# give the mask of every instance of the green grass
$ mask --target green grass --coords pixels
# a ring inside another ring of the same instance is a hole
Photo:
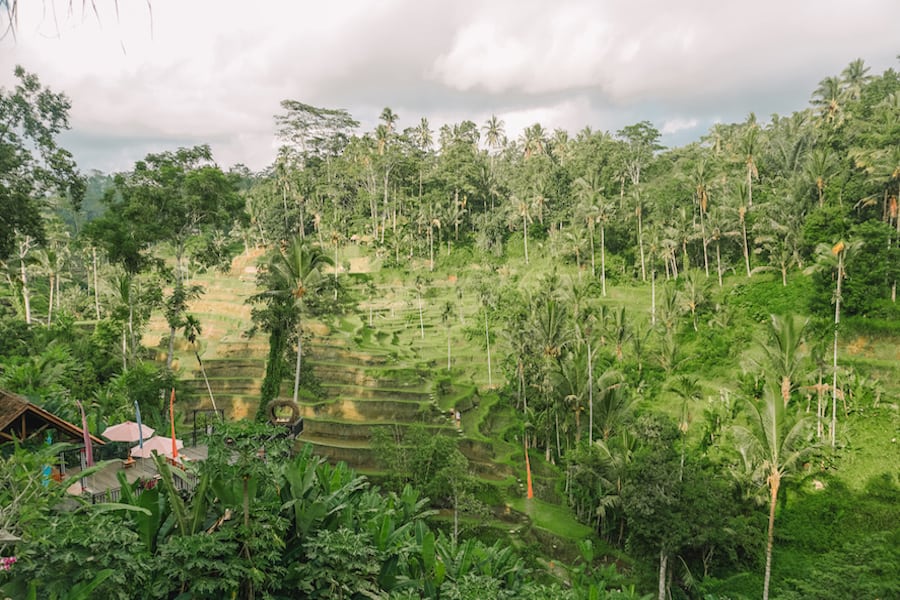
[[[521,497],[517,498],[508,498],[507,503],[516,510],[527,515],[535,526],[544,529],[561,538],[571,540],[580,540],[595,534],[591,528],[578,522],[567,508],[557,505],[548,503],[536,498],[529,499]]]

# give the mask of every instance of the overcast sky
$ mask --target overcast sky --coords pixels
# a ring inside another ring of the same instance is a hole
[[[0,87],[11,89],[17,63],[72,100],[71,129],[61,140],[75,155],[82,170],[123,171],[148,153],[209,142],[221,167],[242,163],[257,171],[269,165],[275,156],[274,119],[283,98],[320,106],[346,109],[369,130],[387,105],[399,115],[399,128],[413,126],[426,116],[435,131],[443,124],[469,119],[481,125],[493,114],[504,120],[511,139],[533,122],[574,133],[586,126],[612,132],[640,120],[649,120],[662,132],[665,145],[679,145],[699,138],[713,123],[743,121],[752,110],[762,119],[803,109],[821,78],[838,74],[853,59],[862,58],[875,75],[897,65],[900,52],[900,1],[896,0],[627,0],[336,0],[322,1],[150,0],[150,11],[146,0],[96,0],[97,16],[79,0],[19,0],[18,35],[0,40]]]

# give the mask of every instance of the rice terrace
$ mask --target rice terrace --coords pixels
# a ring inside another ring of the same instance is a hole
[[[360,74],[349,93],[369,98],[357,113],[337,90],[330,105],[295,94],[262,111],[271,156],[259,167],[219,162],[223,133],[209,128],[207,144],[186,133],[156,139],[120,169],[85,168],[80,144],[107,145],[78,129],[80,85],[62,89],[28,66],[14,66],[0,80],[0,565],[0,598],[101,599],[161,598],[732,599],[884,599],[900,597],[900,310],[896,300],[900,269],[900,75],[895,64],[879,72],[850,54],[838,73],[812,73],[818,81],[788,113],[715,122],[680,142],[655,116],[607,126],[601,118],[573,127],[511,124],[528,110],[484,113],[534,89],[457,85],[470,115],[441,120],[371,105],[372,89],[392,95]],[[9,37],[0,42],[23,61],[33,51],[21,2],[0,2]],[[89,22],[118,10],[65,4],[58,37],[79,37],[72,13]],[[128,34],[114,63],[143,61],[143,37]],[[429,85],[444,85],[464,45],[435,62]],[[166,40],[169,8],[154,0],[152,21]],[[109,28],[126,33],[129,8]],[[484,70],[502,55],[486,54]]]

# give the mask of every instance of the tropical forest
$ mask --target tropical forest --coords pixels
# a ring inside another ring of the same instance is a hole
[[[499,117],[433,126],[426,119],[385,108],[369,131],[348,111],[285,98],[270,123],[280,148],[268,168],[222,167],[207,144],[153,152],[122,173],[83,172],[61,140],[69,124],[70,99],[20,66],[0,98],[0,386],[5,401],[0,417],[0,597],[13,599],[362,598],[504,599],[886,599],[900,597],[900,310],[896,298],[900,269],[900,71],[875,72],[857,59],[840,72],[826,75],[796,111],[716,124],[691,144],[665,148],[652,121],[640,121],[616,131],[547,129],[538,122],[513,135]],[[104,436],[112,425],[134,421],[171,439],[172,450],[141,454]]]

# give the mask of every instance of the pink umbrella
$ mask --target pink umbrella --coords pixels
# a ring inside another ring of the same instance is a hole
[[[131,456],[139,458],[146,458],[151,457],[154,451],[161,455],[173,458],[172,445],[172,438],[161,436],[155,436],[145,441],[142,449],[139,445],[131,448]],[[175,442],[176,448],[183,448],[183,441],[176,438]]]
[[[139,440],[142,434],[145,441],[154,434],[155,430],[143,424],[139,426],[138,423],[131,421],[127,421],[108,427],[103,431],[101,435],[110,441],[119,442],[135,442]]]

